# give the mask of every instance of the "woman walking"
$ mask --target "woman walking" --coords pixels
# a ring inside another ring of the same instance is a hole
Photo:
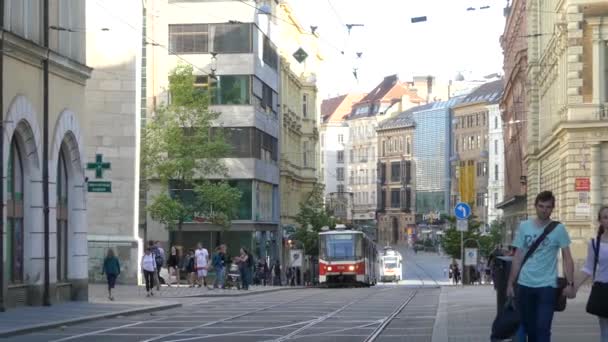
[[[171,275],[174,274],[176,281],[175,283],[179,286],[180,282],[180,266],[182,257],[181,254],[181,250],[174,246],[170,249],[170,255],[167,261],[167,265],[169,273],[169,279],[168,286],[171,286]]]
[[[187,254],[183,259],[183,261],[184,269],[187,275],[187,280],[190,288],[193,288],[196,280],[196,273],[194,255],[194,251],[193,249],[189,249]]]
[[[587,306],[587,311],[598,316],[600,328],[601,342],[608,342],[608,307],[606,301],[608,297],[608,206],[603,206],[599,211],[598,216],[599,226],[596,238],[591,240],[588,247],[587,258],[581,273],[580,281],[575,288],[577,292],[581,285],[586,282],[589,278],[593,278],[593,286]]]
[[[115,299],[112,295],[112,289],[114,289],[117,277],[120,273],[120,266],[118,258],[115,255],[113,249],[109,248],[103,264],[102,275],[105,274],[107,278],[108,290],[108,296],[109,300],[113,301]]]
[[[235,261],[239,264],[239,270],[241,274],[242,290],[249,290],[250,277],[252,262],[251,257],[249,253],[243,246],[240,250],[240,256],[235,257]]]
[[[153,296],[154,278],[156,273],[157,267],[155,258],[152,252],[151,248],[147,248],[141,262],[142,272],[143,272],[146,286],[146,293],[147,291],[146,297]]]

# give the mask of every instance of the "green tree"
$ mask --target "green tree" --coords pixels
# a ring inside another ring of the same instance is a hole
[[[153,219],[163,224],[170,230],[177,230],[177,243],[182,244],[182,224],[193,218],[195,214],[204,216],[212,223],[228,228],[242,193],[223,182],[219,183],[201,179],[205,177],[221,178],[226,176],[228,170],[221,159],[228,156],[230,149],[219,130],[212,130],[212,124],[221,114],[209,110],[209,95],[194,87],[195,77],[191,66],[180,65],[170,73],[168,93],[170,97],[169,103],[160,106],[145,127],[142,134],[142,169],[147,184],[159,182],[164,189],[171,189],[171,193],[163,192],[153,197],[152,201],[146,209]]]
[[[488,233],[482,233],[480,229],[482,225],[475,216],[469,219],[468,227],[468,231],[464,232],[463,237],[465,242],[464,246],[465,248],[474,247],[478,247],[477,243],[470,240],[476,240],[479,244],[479,254],[483,257],[488,257],[489,254],[501,240],[501,231],[499,226],[492,226]],[[461,233],[456,230],[456,218],[451,216],[446,217],[450,224],[450,228],[446,230],[441,242],[442,247],[446,254],[447,254],[454,259],[460,259],[462,255],[461,244]]]
[[[325,225],[331,229],[335,228],[336,221],[329,213],[323,203],[323,185],[316,183],[313,188],[304,201],[301,202],[299,211],[296,217],[296,221],[299,225],[293,235],[295,240],[304,244],[306,255],[318,256],[318,234]]]

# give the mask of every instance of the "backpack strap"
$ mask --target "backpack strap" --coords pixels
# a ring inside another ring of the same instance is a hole
[[[560,223],[559,221],[553,221],[547,225],[543,232],[534,242],[525,255],[523,260],[520,266],[519,272],[520,274],[526,262],[532,255],[537,249],[543,241]],[[519,277],[519,273],[518,275],[517,279]]]

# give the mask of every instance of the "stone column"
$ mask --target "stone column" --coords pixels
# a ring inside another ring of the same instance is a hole
[[[606,96],[606,36],[602,32],[604,28],[602,24],[602,18],[590,18],[586,20],[592,27],[592,37],[593,41],[592,45],[593,65],[592,63],[593,77],[593,104],[602,104],[607,101]]]
[[[594,143],[590,145],[591,163],[591,172],[590,185],[591,189],[590,196],[590,203],[591,209],[590,216],[592,227],[596,222],[596,215],[602,203],[601,186],[602,188],[601,179],[601,143]]]

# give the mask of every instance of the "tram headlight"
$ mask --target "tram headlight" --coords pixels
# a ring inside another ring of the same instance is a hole
[[[348,271],[354,271],[355,270],[355,266],[351,265],[350,265],[348,269],[350,270]]]
[[[327,271],[332,271],[332,266],[328,266],[327,269]]]

